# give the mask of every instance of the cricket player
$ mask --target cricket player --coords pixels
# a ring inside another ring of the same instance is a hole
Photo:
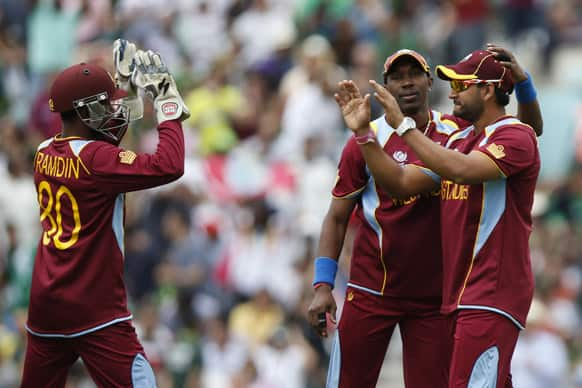
[[[159,143],[155,154],[140,154],[119,146],[131,118],[130,106],[126,104],[127,90],[117,87],[111,75],[100,66],[88,63],[76,64],[62,71],[55,80],[50,91],[50,106],[52,111],[61,113],[63,127],[60,134],[41,143],[38,147],[34,161],[34,175],[43,232],[39,242],[33,270],[27,325],[27,343],[21,388],[64,387],[70,367],[80,357],[95,383],[102,387],[156,387],[155,377],[132,324],[123,277],[124,261],[124,193],[161,185],[180,178],[184,169],[184,141],[181,123],[189,114],[170,74],[157,53],[139,51],[129,42],[117,40],[115,46],[116,79],[128,89],[139,88],[152,98],[158,122]]]
[[[327,335],[325,312],[329,312],[334,322],[336,306],[331,291],[346,230],[353,212],[360,225],[355,238],[347,293],[332,352],[327,387],[375,387],[393,330],[398,323],[402,338],[404,378],[407,388],[446,387],[452,343],[447,318],[440,313],[443,280],[441,236],[440,190],[435,186],[433,191],[413,192],[406,196],[396,196],[379,186],[367,166],[360,148],[369,143],[378,144],[384,155],[402,167],[417,160],[414,150],[399,137],[385,115],[369,123],[370,130],[352,138],[346,145],[339,163],[338,176],[332,192],[333,198],[322,228],[314,284],[316,291],[309,312],[311,323],[323,336]],[[399,108],[417,122],[423,137],[437,144],[446,144],[451,134],[471,124],[463,118],[430,110],[428,103],[428,94],[432,86],[432,79],[427,61],[417,51],[400,50],[387,58],[384,67],[384,88],[394,95]],[[518,105],[521,114],[541,130],[541,116],[537,100]],[[510,52],[497,46],[490,47],[507,59],[507,70],[521,79],[528,78]]]
[[[440,189],[441,228],[443,255],[443,301],[441,310],[450,320],[450,337],[453,341],[450,363],[448,388],[511,387],[510,362],[519,332],[524,327],[534,288],[529,252],[528,240],[532,224],[531,209],[540,163],[535,130],[504,111],[515,84],[510,72],[496,58],[495,53],[478,49],[456,64],[437,67],[437,76],[450,82],[454,115],[468,121],[471,125],[452,134],[445,145],[439,145],[424,136],[412,117],[405,116],[391,92],[375,81],[371,81],[376,97],[385,109],[387,121],[414,151],[419,161],[402,168],[384,153],[378,139],[360,145],[360,149],[377,184],[398,198],[407,198],[415,193],[425,193]],[[357,137],[370,134],[369,115],[369,95],[362,97],[353,81],[342,81],[336,98],[348,126]],[[402,230],[403,235],[414,233],[414,228]],[[526,91],[526,98],[531,99],[532,93]]]

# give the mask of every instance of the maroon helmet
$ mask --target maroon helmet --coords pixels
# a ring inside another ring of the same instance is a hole
[[[49,107],[52,112],[61,112],[75,111],[84,124],[93,130],[103,135],[107,141],[116,144],[120,142],[127,129],[129,121],[129,108],[119,100],[127,96],[127,92],[117,88],[110,74],[100,66],[93,64],[80,63],[72,66],[62,71],[53,82],[50,92]]]

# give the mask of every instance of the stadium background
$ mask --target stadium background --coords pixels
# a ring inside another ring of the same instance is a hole
[[[193,114],[186,124],[187,162],[185,177],[163,188],[128,195],[126,242],[127,284],[136,325],[157,375],[159,387],[323,388],[330,342],[317,339],[304,319],[311,296],[312,260],[342,144],[349,136],[331,94],[337,80],[352,78],[365,88],[368,79],[380,80],[383,58],[400,47],[414,48],[427,56],[431,65],[454,62],[490,41],[512,48],[521,64],[533,75],[544,117],[544,134],[540,141],[543,166],[534,207],[535,227],[531,240],[533,264],[537,282],[535,303],[513,359],[514,382],[517,388],[582,388],[582,0],[412,1],[350,0],[91,0],[0,0],[0,387],[17,387],[23,353],[23,333],[30,272],[39,230],[31,161],[37,143],[58,131],[59,118],[48,111],[47,88],[56,72],[77,61],[92,60],[111,68],[111,41],[120,36],[163,54]],[[132,150],[152,151],[157,139],[150,107],[143,120],[131,129],[123,144]],[[378,387],[402,387],[398,340],[393,343]],[[435,80],[432,107],[450,112],[446,84]],[[350,254],[344,254],[335,292],[341,306]],[[69,387],[92,387],[79,364],[71,372]]]

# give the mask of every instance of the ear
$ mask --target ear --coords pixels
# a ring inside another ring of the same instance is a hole
[[[486,84],[486,85],[480,88],[482,90],[483,100],[487,101],[488,100],[495,100],[495,86],[492,84]]]

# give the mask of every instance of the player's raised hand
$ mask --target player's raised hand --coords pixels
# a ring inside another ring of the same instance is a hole
[[[527,75],[523,69],[516,60],[515,56],[512,52],[505,48],[501,46],[497,45],[493,43],[488,43],[486,49],[488,51],[495,53],[496,58],[500,63],[511,71],[512,76],[514,83],[518,83],[527,79]]]
[[[362,98],[360,91],[353,81],[349,80],[345,80],[338,83],[338,91],[333,95],[340,108],[346,124],[348,128],[355,132],[362,130],[368,131],[371,111],[370,104],[370,95],[368,94]]]
[[[370,80],[370,85],[375,89],[374,96],[380,103],[384,109],[386,117],[388,124],[394,128],[397,128],[403,120],[404,116],[396,100],[393,95],[389,92],[387,88],[373,80]]]
[[[308,309],[308,316],[311,326],[317,331],[320,336],[324,337],[328,337],[327,326],[327,317],[328,313],[331,323],[336,324],[336,314],[337,308],[335,300],[332,295],[331,286],[324,284],[316,288],[314,297]]]
[[[134,56],[135,62],[135,68],[132,74],[132,81],[136,86],[144,91],[146,95],[153,100],[158,123],[168,120],[178,119],[182,121],[189,117],[190,113],[181,96],[178,90],[175,82],[167,67],[161,58],[159,54],[150,50],[146,51],[138,50]]]
[[[136,45],[133,43],[124,39],[116,39],[113,44],[113,60],[115,72],[114,79],[117,87],[128,92],[128,96],[124,100],[124,104],[128,106],[129,110],[129,121],[139,120],[143,115],[143,102],[141,98],[137,93],[137,87],[133,84],[131,79],[132,73],[135,68],[135,63],[134,56],[137,50]]]
[[[131,76],[135,66],[134,56],[137,50],[136,45],[133,43],[124,39],[116,39],[113,44],[113,59],[115,70],[114,78],[118,87],[128,92],[133,91],[135,92],[135,88],[131,84]]]

